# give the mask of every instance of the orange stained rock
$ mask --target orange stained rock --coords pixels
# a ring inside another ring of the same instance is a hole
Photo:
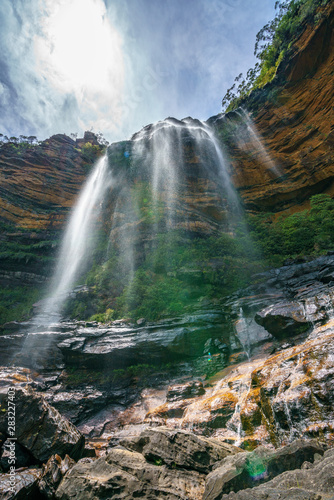
[[[278,83],[275,89],[275,81],[270,84],[275,90],[275,98],[269,98],[255,114],[254,124],[272,160],[282,172],[281,176],[272,176],[268,166],[268,161],[261,156],[252,143],[245,144],[243,150],[234,147],[230,152],[233,169],[233,178],[246,205],[253,210],[294,211],[307,208],[310,195],[324,191],[334,195],[334,172],[333,133],[334,122],[333,103],[334,39],[334,6],[332,2],[326,10],[328,16],[313,27],[307,27],[294,46],[294,56],[287,62],[283,61],[278,70]]]

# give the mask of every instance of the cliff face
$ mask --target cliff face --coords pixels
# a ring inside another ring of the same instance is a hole
[[[175,476],[183,466],[189,472],[188,457],[177,463],[175,458],[161,450],[161,436],[172,434],[173,446],[179,446],[180,438],[194,441],[193,432],[207,436],[206,446],[225,441],[251,451],[261,444],[275,448],[301,437],[321,440],[326,446],[334,443],[333,411],[334,287],[334,252],[312,261],[287,265],[257,274],[251,286],[243,287],[240,275],[245,275],[249,264],[254,274],[256,261],[250,262],[252,246],[238,247],[239,220],[233,220],[235,198],[226,175],[219,170],[224,163],[248,210],[255,212],[301,210],[312,194],[326,192],[332,195],[334,138],[332,105],[333,41],[333,8],[329,7],[328,16],[313,30],[306,29],[297,42],[293,57],[282,65],[275,81],[249,98],[244,110],[208,119],[232,162],[225,162],[206,124],[191,119],[179,120],[169,119],[147,127],[128,141],[114,144],[107,150],[115,181],[100,205],[104,207],[97,223],[103,235],[90,262],[91,280],[71,294],[81,318],[84,307],[96,316],[87,321],[68,320],[46,326],[44,317],[21,323],[8,321],[20,318],[16,309],[12,318],[6,316],[7,310],[24,302],[28,293],[25,285],[40,287],[50,272],[63,223],[92,165],[103,149],[89,133],[75,142],[62,134],[23,150],[12,144],[0,148],[0,220],[2,229],[0,259],[0,311],[8,322],[0,327],[0,377],[5,395],[6,387],[30,386],[43,393],[46,401],[71,420],[90,441],[89,456],[112,450],[107,463],[123,463],[123,457],[117,458],[119,443],[131,450],[132,470],[152,468],[143,492],[153,481],[151,473],[171,467]],[[136,309],[141,295],[147,297],[146,310],[173,305],[162,320],[151,322],[143,315],[137,320],[111,318],[119,297]],[[216,469],[209,477],[204,498],[219,498],[233,487],[223,490],[219,474],[231,476],[229,471]],[[297,498],[300,486],[319,469],[302,453]],[[88,476],[103,460],[85,462],[80,482]],[[158,448],[149,448],[153,427],[161,427]],[[210,472],[206,454],[195,452],[202,462],[199,474]],[[45,430],[38,439],[43,451],[54,431]],[[228,289],[228,295],[211,298],[216,283]],[[242,474],[245,482],[236,481],[238,489],[255,485],[254,478]],[[192,489],[194,498],[202,498],[205,477],[199,475],[200,489]],[[24,406],[26,388],[17,389],[17,408]],[[0,471],[5,463],[5,444],[0,452]],[[0,445],[6,437],[7,422],[2,414],[5,434],[0,433]],[[268,453],[259,448],[259,455],[268,464]],[[30,403],[41,399],[28,391]],[[264,468],[257,478],[270,479]],[[52,407],[49,411],[61,423],[59,414]],[[22,432],[18,442],[27,447]],[[57,498],[68,498],[61,488]],[[141,273],[135,277],[136,267],[142,265]],[[130,450],[124,459],[128,470]],[[239,290],[230,292],[235,280]],[[127,280],[137,286],[126,288]],[[179,496],[184,498],[184,482]],[[173,242],[174,232],[181,237]],[[167,134],[156,133],[164,127]]]
[[[58,134],[37,145],[26,143],[17,144],[11,143],[3,144],[0,148],[0,248],[0,316],[11,319],[22,318],[22,309],[15,317],[16,306],[20,309],[27,299],[30,305],[38,296],[30,289],[35,286],[39,288],[52,271],[56,251],[66,217],[75,200],[84,180],[95,161],[101,154],[103,147],[99,145],[94,134],[86,132],[84,138],[75,141],[64,135]],[[8,316],[9,309],[13,313]]]
[[[293,47],[293,55],[279,66],[275,79],[260,90],[253,92],[243,105],[254,118],[254,129],[244,136],[241,146],[231,139],[228,149],[232,162],[232,175],[235,184],[238,188],[247,208],[257,211],[272,211],[299,210],[311,195],[321,192],[334,193],[333,179],[334,175],[334,122],[333,99],[334,43],[334,7],[332,3],[328,7],[321,21],[313,28],[307,26]],[[234,132],[240,126],[240,117],[235,113],[229,113],[225,118],[217,117],[209,120],[214,121],[219,133],[223,137],[223,130],[229,123]],[[256,138],[256,130],[260,136]],[[262,136],[263,142],[258,144]]]
[[[29,230],[58,228],[62,224],[80,189],[89,169],[99,155],[102,149],[98,144],[94,135],[86,132],[84,139],[73,140],[69,137],[61,134],[55,135],[38,145],[16,145],[12,143],[7,143],[0,148],[0,220],[7,223],[13,223],[18,227]]]

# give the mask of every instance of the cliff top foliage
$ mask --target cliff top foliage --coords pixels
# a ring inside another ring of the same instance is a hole
[[[47,143],[48,139],[41,141],[34,135],[27,136],[23,135],[7,137],[9,136],[0,133],[0,149],[3,147],[12,149],[17,152],[24,151],[31,149],[37,146],[43,145],[43,143]],[[101,132],[96,133],[98,134],[92,133],[95,137],[97,142],[100,146],[108,146],[109,142],[105,138]],[[72,133],[68,135],[64,133],[63,136],[68,139],[72,140],[74,145],[76,143],[78,134],[76,133]],[[86,144],[92,146],[92,144],[87,141]],[[82,141],[83,139],[79,139],[77,140]],[[87,134],[85,131],[85,135]]]
[[[254,67],[249,69],[245,78],[241,72],[235,79],[234,83],[226,92],[222,100],[222,108],[223,112],[228,112],[237,108],[243,99],[247,97],[254,89],[261,88],[273,79],[280,63],[291,54],[293,44],[305,28],[305,22],[314,26],[321,20],[324,15],[322,7],[326,6],[332,0],[284,0],[275,2],[276,16],[270,21],[257,33],[254,54],[259,60]]]

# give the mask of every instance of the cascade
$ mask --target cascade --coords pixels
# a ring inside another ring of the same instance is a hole
[[[45,326],[60,319],[61,313],[61,308],[69,293],[72,289],[79,275],[85,267],[89,254],[92,249],[96,225],[96,221],[102,208],[102,203],[105,191],[111,186],[112,180],[108,166],[108,160],[106,155],[98,160],[91,174],[88,178],[71,213],[67,226],[65,230],[54,274],[52,278],[48,296],[39,315],[34,320],[34,326],[41,324]]]
[[[80,285],[88,284],[87,290],[104,298],[104,303],[98,305],[98,311],[110,311],[108,317],[112,316],[113,309],[121,304],[121,314],[128,314],[141,304],[142,294],[152,290],[152,284],[157,284],[158,290],[152,300],[162,295],[164,303],[151,306],[162,309],[172,302],[172,310],[182,313],[184,304],[206,294],[207,285],[203,284],[201,264],[192,259],[193,237],[198,238],[195,243],[207,236],[219,233],[228,235],[232,242],[236,226],[241,220],[243,212],[230,178],[228,161],[220,144],[208,124],[191,118],[180,120],[168,118],[163,121],[146,127],[132,137],[131,141],[111,145],[103,158],[99,160],[84,187],[73,210],[64,235],[49,293],[40,313],[34,318],[32,332],[46,330],[61,320],[63,307],[66,302],[66,316],[71,314],[71,301],[75,301],[75,294],[71,294],[80,277]],[[180,265],[175,263],[174,255],[180,243],[190,257],[188,261],[192,268],[181,268],[186,278],[175,280],[176,273],[180,272]],[[141,265],[143,270],[141,275],[135,276]],[[91,318],[93,313],[88,313],[83,319]],[[171,248],[165,253],[166,242]],[[143,279],[147,283],[143,292]],[[158,243],[168,235],[168,239]],[[186,290],[182,289],[184,281]]]
[[[113,174],[117,187],[109,201],[110,214],[109,219],[110,228],[105,260],[101,268],[105,276],[110,270],[110,289],[116,280],[125,289],[121,299],[125,315],[132,310],[138,301],[138,280],[134,284],[136,269],[146,261],[145,273],[160,268],[166,273],[174,273],[170,266],[175,248],[152,257],[159,249],[159,241],[170,234],[167,244],[171,245],[176,234],[191,251],[192,245],[190,234],[203,237],[203,227],[206,234],[211,234],[215,231],[224,231],[232,235],[236,225],[242,218],[242,209],[228,172],[228,162],[220,144],[211,129],[206,123],[190,118],[179,120],[169,117],[165,120],[145,127],[132,138],[121,150],[113,144],[109,149],[109,156],[111,160],[115,154],[119,154],[119,165],[113,165]],[[213,219],[202,201],[210,204],[209,210],[219,211],[219,221]],[[116,299],[113,299],[109,307],[113,308]],[[112,264],[117,259],[117,265]]]
[[[251,118],[248,112],[242,108],[240,108],[240,112],[238,109],[236,112],[246,126],[247,135],[240,134],[237,139],[238,144],[241,149],[245,148],[247,143],[250,141],[251,145],[249,152],[250,154],[254,151],[258,152],[262,162],[268,165],[269,170],[271,170],[274,175],[278,177],[283,174],[280,169],[272,158],[263,140],[258,132],[257,133],[256,127]]]

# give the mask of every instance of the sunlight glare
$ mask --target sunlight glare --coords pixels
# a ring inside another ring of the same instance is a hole
[[[123,96],[124,88],[124,70],[123,41],[121,35],[111,24],[108,19],[105,5],[102,0],[47,0],[43,2],[42,17],[42,32],[36,36],[34,41],[37,66],[40,72],[49,83],[60,92],[74,93],[79,106],[85,106],[93,112],[97,112],[97,101],[103,100],[105,107],[110,109],[117,114],[117,108]]]

